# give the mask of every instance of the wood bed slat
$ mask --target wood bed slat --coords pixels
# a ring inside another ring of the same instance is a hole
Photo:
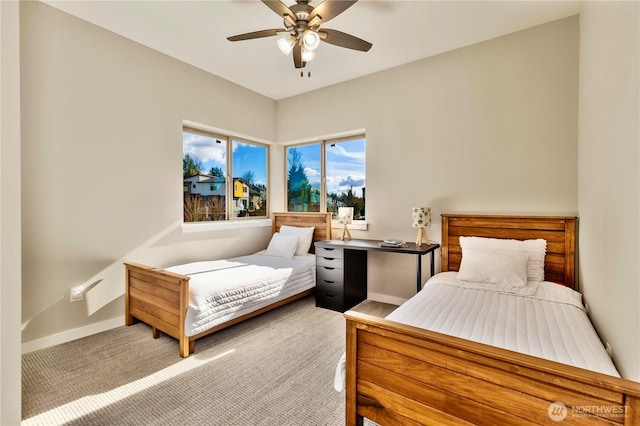
[[[160,286],[155,285],[149,282],[143,281],[133,277],[131,277],[130,284],[130,288],[133,289],[139,290],[139,292],[147,294],[149,298],[158,298],[174,304],[176,308],[179,308],[180,298],[180,293],[176,291],[170,290]]]
[[[558,242],[564,244],[564,239],[562,233],[552,230],[522,230],[504,229],[492,228],[460,227],[450,226],[449,231],[451,236],[457,237],[462,236],[470,236],[490,238],[495,238],[508,239],[508,238],[521,240],[528,239],[544,239],[549,242]]]
[[[156,316],[140,309],[133,307],[130,313],[141,320],[140,321],[147,323],[149,322],[153,322],[155,327],[156,328],[169,336],[174,338],[179,339],[180,332],[179,327],[174,324],[163,321]]]
[[[495,425],[495,419],[499,418],[501,424],[526,425],[535,426],[540,424],[539,420],[518,415],[523,410],[516,401],[510,401],[509,406],[505,406],[506,399],[490,398],[496,402],[489,404],[480,400],[482,396],[489,397],[489,389],[482,393],[475,392],[471,398],[465,397],[458,393],[450,393],[451,388],[443,388],[413,380],[409,377],[395,374],[365,363],[359,363],[358,389],[363,396],[368,397],[378,405],[384,407],[396,405],[410,410],[412,404],[418,404],[420,411],[428,411],[429,415],[425,416],[413,410],[412,417],[427,425],[433,414],[437,413],[449,421],[460,422],[460,419],[475,425]],[[389,392],[388,389],[394,389],[396,392]],[[545,407],[541,414],[547,413]]]
[[[134,306],[137,310],[153,316],[164,322],[177,326],[179,325],[179,320],[178,309],[175,308],[175,305],[166,303],[156,298],[148,298],[144,293],[140,293],[132,289],[130,296]]]
[[[498,215],[444,214],[441,216],[448,218],[450,225],[461,227],[465,226],[470,227],[475,227],[507,229],[549,229],[564,230],[565,226],[564,221],[567,216],[514,216]]]
[[[358,380],[357,384],[358,390],[363,399],[359,399],[362,402],[366,401],[369,405],[359,407],[359,414],[367,416],[368,412],[375,417],[372,420],[383,418],[393,418],[400,423],[388,423],[393,425],[406,423],[404,419],[410,419],[413,424],[427,425],[431,424],[456,426],[459,425],[471,425],[474,423],[468,422],[461,422],[460,418],[439,410],[428,404],[425,404],[415,399],[403,396],[394,392],[389,391],[390,387],[380,386],[374,383],[363,380]],[[406,381],[402,381],[392,388],[399,390],[404,390],[407,385]],[[375,399],[370,399],[366,397],[369,395],[375,395]],[[384,382],[384,378],[380,381]]]
[[[404,415],[402,415],[375,404],[375,402],[368,399],[361,394],[358,399],[358,408],[359,414],[381,425],[391,425],[414,426],[423,426],[422,423],[415,421]],[[454,422],[451,418],[441,420],[439,424],[446,425],[460,425],[460,422]]]
[[[147,283],[151,285],[167,292],[172,292],[179,295],[180,289],[175,280],[171,280],[162,276],[155,276],[148,273],[143,273],[133,270],[130,275],[132,281],[134,280]]]

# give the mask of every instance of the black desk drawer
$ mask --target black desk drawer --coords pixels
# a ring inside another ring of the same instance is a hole
[[[343,288],[343,282],[338,282],[322,280],[318,280],[316,284],[316,292],[318,292],[342,298],[344,293]]]
[[[338,296],[327,293],[322,292],[320,289],[316,288],[315,294],[316,304],[317,307],[334,310],[335,311],[344,312],[344,300],[342,296]]]
[[[343,283],[343,270],[340,268],[336,268],[321,266],[316,266],[317,280],[319,282],[323,280],[331,282],[338,282]]]
[[[338,248],[334,248],[316,247],[315,250],[316,257],[338,258],[342,259],[343,255],[343,250]]]
[[[318,267],[337,268],[342,268],[342,258],[317,257],[316,258],[316,264]]]

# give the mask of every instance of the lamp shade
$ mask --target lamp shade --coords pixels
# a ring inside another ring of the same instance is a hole
[[[295,36],[294,38],[292,34],[288,34],[283,37],[277,40],[277,44],[281,51],[286,55],[288,55],[293,49],[295,45],[296,41]]]
[[[354,208],[352,207],[339,207],[338,210],[338,222],[341,224],[351,224],[353,219]]]
[[[431,224],[431,207],[412,207],[413,227],[416,228],[428,228]]]
[[[301,55],[302,61],[307,62],[308,62],[314,59],[315,57],[315,52],[312,50],[308,50],[305,46],[304,48],[303,46]]]
[[[305,30],[302,35],[303,44],[307,49],[311,51],[316,49],[319,45],[320,41],[320,37],[318,33],[314,31],[310,30]]]

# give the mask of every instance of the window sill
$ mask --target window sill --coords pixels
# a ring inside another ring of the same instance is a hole
[[[367,231],[368,229],[368,223],[364,221],[355,221],[348,225],[347,225],[349,230],[360,230]],[[332,221],[332,229],[342,229],[343,224],[341,224],[337,221]]]
[[[203,232],[214,231],[218,230],[241,229],[264,227],[272,227],[272,222],[270,218],[265,218],[263,219],[251,219],[227,221],[206,222],[190,223],[182,223],[182,233]]]
[[[265,218],[263,219],[253,219],[226,221],[206,222],[186,223],[182,223],[182,233],[205,232],[220,230],[241,229],[264,227],[272,227],[272,222],[270,218]],[[368,231],[368,223],[361,221],[355,221],[347,226],[351,230],[357,230]],[[332,221],[332,229],[342,229],[342,225],[336,221]]]

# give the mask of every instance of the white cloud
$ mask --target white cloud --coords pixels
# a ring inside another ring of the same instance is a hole
[[[221,164],[226,164],[226,149],[224,143],[212,143],[212,138],[202,136],[193,134],[184,134],[183,139],[183,155],[189,154],[193,158],[199,159],[202,163],[213,162]]]
[[[359,163],[364,163],[365,159],[365,151],[356,151],[352,152],[346,151],[342,145],[338,143],[331,147],[331,154],[344,158],[350,159]]]

